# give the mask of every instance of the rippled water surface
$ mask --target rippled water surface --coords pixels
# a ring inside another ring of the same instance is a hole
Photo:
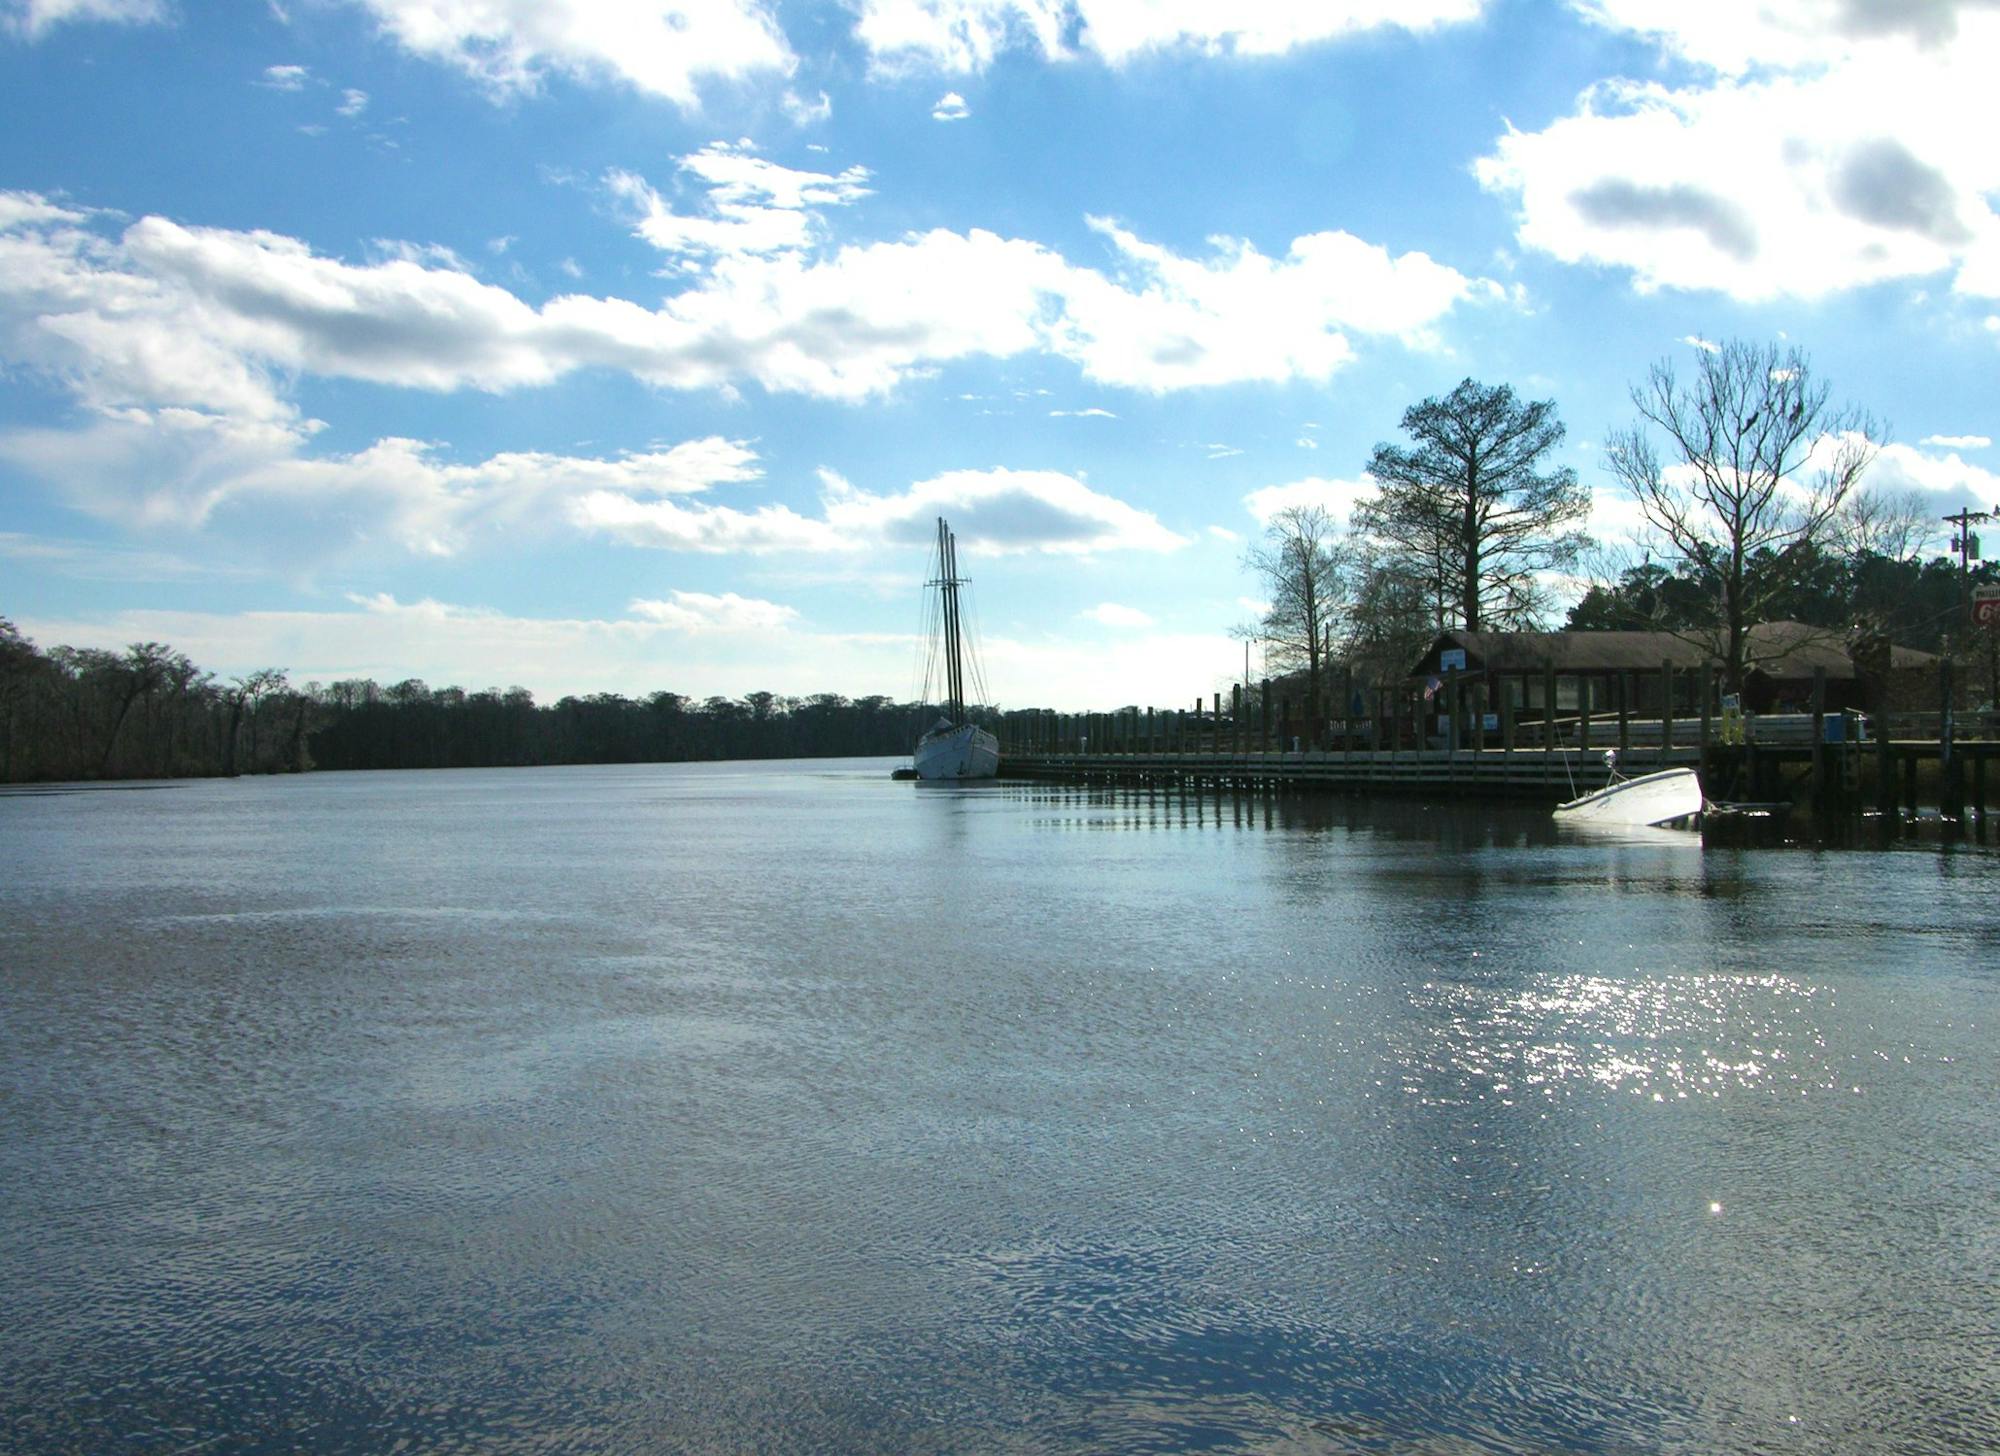
[[[1235,801],[1026,786],[912,787],[875,762],[329,776],[0,797],[0,1438],[12,1451],[1221,1451],[1467,1453],[1993,1452],[2000,1444],[2000,861],[1985,850],[1705,850],[1688,834],[1568,838],[1530,811],[1334,801]]]

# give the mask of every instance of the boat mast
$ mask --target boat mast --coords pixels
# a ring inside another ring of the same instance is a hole
[[[955,565],[955,541],[943,517],[938,517],[939,581],[943,610],[947,681],[947,715],[955,726],[965,719],[962,676],[960,623],[957,590],[959,585]]]

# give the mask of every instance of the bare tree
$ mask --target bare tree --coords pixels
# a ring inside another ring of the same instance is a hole
[[[1859,478],[1879,448],[1880,430],[1871,417],[1851,407],[1830,405],[1828,384],[1815,381],[1802,351],[1733,341],[1701,355],[1697,378],[1683,383],[1671,361],[1662,360],[1631,393],[1641,420],[1607,440],[1610,466],[1669,551],[1710,588],[1711,612],[1689,636],[1721,661],[1729,691],[1741,691],[1746,670],[1755,665],[1750,629],[1766,619],[1767,607],[1789,589],[1833,540]],[[1664,466],[1653,432],[1664,435],[1674,463]]]
[[[284,670],[276,668],[261,668],[237,678],[224,695],[231,708],[224,741],[224,775],[234,777],[237,773],[237,746],[239,733],[247,715],[249,726],[249,762],[252,773],[258,771],[257,754],[257,716],[265,699],[287,688],[287,676]]]
[[[1873,488],[1854,489],[1839,516],[1835,533],[1838,547],[1853,557],[1871,553],[1897,562],[1912,559],[1941,544],[1945,534],[1934,508],[1921,492],[1910,488],[1899,491]]]
[[[1358,681],[1370,685],[1379,693],[1402,681],[1438,631],[1432,577],[1418,564],[1372,545],[1363,537],[1355,541],[1354,596],[1344,635],[1337,643],[1338,650],[1354,669]]]
[[[1321,505],[1302,505],[1282,509],[1267,522],[1264,540],[1248,548],[1244,563],[1261,577],[1270,602],[1265,613],[1247,634],[1262,644],[1266,669],[1277,672],[1306,671],[1309,712],[1315,722],[1321,714],[1323,670],[1330,638],[1345,612],[1349,593],[1349,550],[1332,515]]]
[[[1416,446],[1377,444],[1368,467],[1381,493],[1356,511],[1356,526],[1404,558],[1405,570],[1421,566],[1428,579],[1439,630],[1455,622],[1473,632],[1485,626],[1525,626],[1538,621],[1549,603],[1539,575],[1571,567],[1589,540],[1579,527],[1589,514],[1590,496],[1567,467],[1543,473],[1541,463],[1566,434],[1552,401],[1519,401],[1509,386],[1488,387],[1466,378],[1445,399],[1429,398],[1405,411],[1400,424]]]

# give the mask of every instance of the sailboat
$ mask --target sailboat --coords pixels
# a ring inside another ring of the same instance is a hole
[[[958,590],[963,581],[956,574],[955,539],[942,516],[937,521],[937,577],[927,584],[939,591],[938,642],[943,661],[945,698],[941,717],[917,742],[912,761],[917,777],[924,780],[993,778],[1000,758],[997,737],[968,721],[964,698],[963,645]]]

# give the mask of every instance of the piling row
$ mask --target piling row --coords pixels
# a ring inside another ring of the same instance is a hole
[[[1938,816],[1987,828],[1989,762],[2000,749],[1995,714],[1954,711],[1949,663],[1945,664],[1939,712],[1878,715],[1824,709],[1824,674],[1816,678],[1811,713],[1724,715],[1711,711],[1705,694],[1698,717],[1638,717],[1621,704],[1616,713],[1557,715],[1551,682],[1540,715],[1521,721],[1515,713],[1423,713],[1428,696],[1399,707],[1392,699],[1375,717],[1324,722],[1316,746],[1294,733],[1286,704],[1274,715],[1269,682],[1257,703],[1237,684],[1226,702],[1219,692],[1186,708],[1075,714],[1029,711],[1006,714],[1000,724],[1004,775],[1021,778],[1253,790],[1308,789],[1560,802],[1604,786],[1613,777],[1602,751],[1617,748],[1616,773],[1627,777],[1676,766],[1697,768],[1710,800],[1809,809],[1819,815]]]

